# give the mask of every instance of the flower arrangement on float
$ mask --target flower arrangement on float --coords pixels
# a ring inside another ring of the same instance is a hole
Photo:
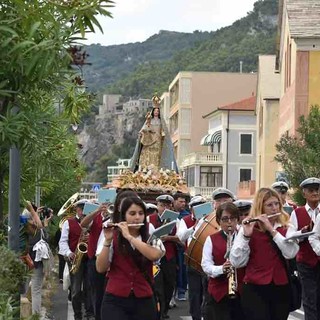
[[[134,172],[127,170],[121,172],[118,178],[114,179],[108,187],[124,189],[132,189],[132,190],[148,192],[149,191],[153,192],[170,193],[180,192],[187,193],[188,189],[187,185],[184,179],[179,174],[172,170],[166,169],[157,169],[152,165],[145,168],[140,167],[136,172]]]

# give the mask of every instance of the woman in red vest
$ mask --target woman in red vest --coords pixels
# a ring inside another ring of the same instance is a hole
[[[149,237],[148,226],[146,222],[146,209],[142,200],[134,197],[124,199],[121,205],[120,214],[114,216],[114,223],[118,224],[116,228],[104,228],[105,241],[103,249],[97,258],[96,265],[98,272],[105,272],[109,269],[108,276],[108,282],[101,309],[101,318],[105,320],[156,320],[156,309],[153,294],[153,279],[152,270],[153,262],[159,259],[164,255],[165,251],[164,247],[160,239],[156,239],[150,244],[146,243]],[[143,226],[138,225],[144,222]],[[132,226],[132,224],[137,224],[136,226]]]
[[[287,320],[289,313],[290,296],[287,273],[284,259],[291,259],[295,257],[299,249],[298,244],[293,242],[285,242],[285,236],[287,231],[289,218],[288,214],[284,212],[281,201],[278,194],[275,190],[268,188],[262,188],[257,191],[251,210],[249,217],[244,220],[231,250],[230,257],[231,264],[238,268],[246,266],[242,296],[241,297],[242,305],[246,320]],[[258,220],[250,223],[245,222],[253,218]],[[267,217],[278,213],[281,214],[270,218]]]
[[[209,278],[208,287],[208,292],[211,298],[207,303],[206,315],[210,315],[210,319],[229,320],[243,320],[244,318],[240,303],[239,295],[244,274],[244,267],[236,270],[234,281],[235,286],[237,278],[238,284],[231,297],[229,290],[230,272],[235,272],[228,258],[232,243],[236,234],[239,218],[239,209],[232,203],[224,203],[216,210],[216,220],[222,229],[219,232],[207,237],[203,248],[203,252],[201,264],[203,270]]]

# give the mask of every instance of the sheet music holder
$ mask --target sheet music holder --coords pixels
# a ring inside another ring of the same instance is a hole
[[[194,215],[196,219],[196,220],[200,220],[203,217],[213,212],[212,204],[208,202],[206,203],[200,204],[193,207]]]
[[[163,225],[155,230],[149,238],[147,242],[149,243],[154,239],[161,238],[161,236],[169,235],[172,231],[176,224],[176,222],[175,220]]]
[[[93,203],[87,202],[86,202],[84,206],[83,213],[85,215],[87,215],[91,213],[97,209],[98,207],[99,209],[99,205]]]
[[[98,201],[100,204],[105,203],[114,203],[117,193],[116,194],[116,189],[100,189],[98,192]]]
[[[165,221],[169,222],[177,220],[179,216],[179,213],[176,212],[171,210],[165,209],[161,216],[160,217],[161,221]]]
[[[294,234],[291,236],[285,239],[285,241],[289,242],[291,241],[298,240],[302,240],[306,238],[307,238],[315,233],[314,231],[310,231],[312,232],[307,232],[299,234]]]

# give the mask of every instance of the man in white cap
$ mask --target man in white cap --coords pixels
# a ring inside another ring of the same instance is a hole
[[[69,271],[75,258],[76,249],[80,239],[83,235],[83,231],[80,224],[83,217],[83,210],[85,203],[89,201],[86,199],[81,199],[74,204],[76,211],[76,216],[65,221],[62,227],[61,237],[59,243],[59,254],[60,254],[67,258],[69,269]],[[87,273],[87,261],[82,261],[77,272],[73,274],[70,273],[71,289],[71,299],[75,320],[82,320],[82,303],[83,299],[82,295],[82,291],[84,292],[86,317],[91,317],[93,314],[93,308],[90,297],[87,294],[87,287],[88,285],[86,277]],[[88,241],[88,236],[86,236],[80,241]]]
[[[236,200],[236,198],[232,191],[228,190],[230,189],[222,188],[218,188],[213,191],[212,196],[214,207],[215,210],[222,204],[226,202],[232,202]]]
[[[271,187],[272,188],[277,191],[282,202],[283,207],[286,212],[290,214],[291,214],[292,211],[297,208],[295,204],[287,202],[289,201],[287,200],[289,187],[287,183],[283,181],[277,181],[272,184]]]
[[[201,308],[203,300],[203,294],[204,294],[202,282],[202,275],[191,267],[187,266],[188,286],[189,312],[193,320],[201,320],[202,316]],[[178,225],[177,234],[181,242],[186,243],[185,250],[190,242],[192,236],[194,232],[197,221],[195,217],[193,207],[204,203],[207,201],[201,196],[194,196],[191,200],[189,204],[191,214],[190,214],[179,221]]]
[[[300,248],[296,258],[298,271],[301,281],[303,293],[303,304],[306,320],[316,320],[320,319],[320,259],[313,250],[308,239],[306,238],[299,243]],[[306,200],[305,206],[299,207],[292,212],[290,219],[291,225],[290,224],[287,234],[287,238],[294,234],[304,233],[312,230],[317,216],[319,216],[320,206],[320,179],[312,177],[302,181],[300,185],[303,195]]]
[[[252,203],[252,201],[248,200],[237,200],[233,202],[239,210],[239,224],[238,222],[239,228],[242,223],[242,222],[249,214],[251,209]]]

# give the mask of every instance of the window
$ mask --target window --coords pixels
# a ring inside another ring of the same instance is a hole
[[[195,180],[195,167],[188,167],[185,173],[186,173],[186,179],[185,177],[188,186],[191,187],[192,187],[196,184],[194,184]]]
[[[240,134],[240,154],[252,154],[252,134]]]
[[[201,166],[200,169],[200,186],[203,187],[218,187],[222,186],[222,167],[207,167]]]
[[[251,175],[252,169],[250,169],[240,168],[240,182],[245,181],[250,181],[251,179]]]

